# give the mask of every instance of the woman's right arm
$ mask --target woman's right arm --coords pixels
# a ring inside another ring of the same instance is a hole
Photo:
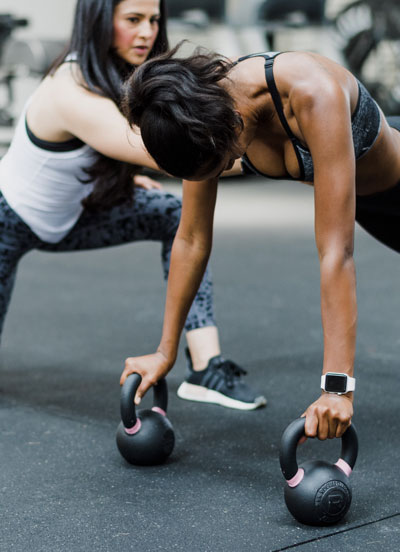
[[[212,244],[213,220],[217,191],[217,179],[207,181],[197,182],[183,181],[183,198],[181,219],[173,245],[172,249],[163,327],[162,338],[156,353],[139,357],[131,357],[126,360],[125,367],[121,377],[121,384],[123,384],[127,376],[133,372],[139,373],[142,377],[142,381],[136,395],[136,404],[140,402],[141,397],[162,377],[166,375],[173,366],[176,359],[179,341],[186,317],[199,286],[211,251]]]
[[[59,126],[65,131],[77,137],[97,151],[108,157],[122,161],[159,170],[158,166],[145,149],[139,130],[130,128],[125,118],[111,99],[103,97],[88,90],[76,83],[69,70],[67,74],[54,77],[58,82],[54,81],[55,105]]]

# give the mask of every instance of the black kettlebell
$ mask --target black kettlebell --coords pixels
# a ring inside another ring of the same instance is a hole
[[[168,393],[166,380],[162,379],[153,387],[154,405],[151,409],[140,410],[136,413],[134,398],[142,378],[138,373],[132,373],[126,380],[121,389],[121,416],[122,420],[117,429],[116,441],[118,449],[127,462],[137,465],[154,465],[163,463],[173,450],[175,439],[172,425],[166,416],[168,400]]]
[[[298,467],[296,456],[296,451],[299,440],[304,435],[305,417],[294,420],[288,427],[283,434],[281,442],[280,459],[281,470],[287,482],[284,493],[285,500],[287,507],[296,520],[308,525],[329,525],[337,522],[342,519],[350,507],[352,496],[349,478],[356,461],[358,450],[358,439],[354,425],[349,426],[342,438],[341,458],[334,464],[324,461],[308,461]]]

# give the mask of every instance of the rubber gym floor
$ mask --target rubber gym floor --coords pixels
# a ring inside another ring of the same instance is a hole
[[[224,354],[248,369],[248,381],[268,397],[268,406],[253,413],[182,401],[175,392],[185,373],[183,342],[175,369],[169,374],[169,417],[175,428],[176,447],[165,465],[154,467],[133,467],[124,462],[115,445],[115,433],[119,420],[119,379],[125,357],[152,352],[159,340],[165,289],[160,270],[159,243],[141,243],[90,252],[57,254],[32,252],[22,260],[2,342],[0,378],[1,435],[0,444],[1,531],[0,546],[1,551],[67,552],[162,551],[226,552],[295,550],[300,551],[394,551],[400,549],[400,518],[398,471],[400,444],[398,396],[400,392],[398,365],[400,347],[399,328],[399,257],[359,229],[356,233],[356,260],[358,284],[359,316],[354,423],[359,434],[359,455],[352,478],[353,503],[344,521],[335,526],[318,528],[299,525],[288,513],[283,500],[284,480],[277,461],[282,430],[318,396],[322,351],[319,298],[319,268],[313,233],[313,190],[299,184],[238,177],[220,184],[212,261],[216,309]],[[340,441],[319,442],[310,440],[298,449],[298,461],[315,458],[337,461]],[[179,193],[177,183],[166,185]]]

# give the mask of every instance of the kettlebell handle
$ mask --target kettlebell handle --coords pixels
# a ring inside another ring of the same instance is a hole
[[[286,429],[282,436],[280,454],[280,463],[282,472],[286,480],[292,480],[298,471],[298,467],[296,455],[297,447],[300,438],[306,434],[304,430],[306,418],[302,417],[293,421]],[[338,460],[339,466],[343,470],[343,465],[342,461],[347,464],[351,472],[356,462],[358,451],[358,440],[356,430],[352,423],[341,437],[342,443],[340,459]]]
[[[133,373],[128,376],[121,389],[121,401],[120,403],[121,417],[124,427],[128,429],[134,427],[137,421],[136,408],[134,400],[136,392],[143,378],[137,373]],[[165,415],[168,404],[168,393],[167,384],[165,378],[161,378],[153,388],[153,400],[154,404],[152,409]]]

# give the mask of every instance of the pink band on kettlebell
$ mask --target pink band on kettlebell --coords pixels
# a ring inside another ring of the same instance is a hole
[[[345,473],[345,475],[349,477],[350,476],[352,472],[352,468],[349,466],[347,462],[340,458],[335,464],[335,465]]]
[[[133,435],[137,433],[140,430],[141,426],[141,422],[139,418],[137,418],[137,420],[134,426],[130,428],[128,428],[124,427],[125,432],[129,435]]]
[[[297,486],[302,480],[304,476],[304,469],[302,468],[300,468],[294,477],[289,480],[287,480],[287,484],[292,488]]]
[[[166,412],[162,409],[159,407],[155,407],[157,406],[151,408],[152,411],[157,412],[164,416],[166,416]]]

